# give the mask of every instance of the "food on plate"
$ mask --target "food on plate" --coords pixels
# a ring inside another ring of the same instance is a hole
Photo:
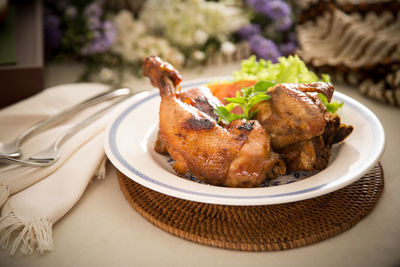
[[[267,130],[271,137],[271,144],[274,152],[281,154],[284,158],[288,170],[297,171],[310,171],[321,170],[327,167],[330,157],[332,145],[344,140],[352,131],[354,127],[340,123],[340,117],[336,114],[330,112],[335,111],[343,104],[335,102],[330,103],[334,89],[332,84],[323,82],[313,82],[311,83],[284,83],[273,85],[267,89],[267,95],[271,96],[270,100],[257,103],[254,107],[255,112],[253,119],[259,121],[263,127]],[[232,95],[237,82],[231,82],[231,89],[228,83],[223,83],[220,88],[218,84],[211,84],[212,92],[221,90],[225,91],[228,95]],[[237,107],[228,107],[233,112],[238,112]],[[225,103],[232,101],[232,98],[225,98]],[[227,107],[233,103],[229,103],[224,107]],[[218,109],[224,109],[222,106]]]
[[[162,61],[156,57],[150,57],[145,60],[143,70],[144,75],[150,78],[151,83],[160,89],[161,101],[159,115],[159,138],[171,157],[175,160],[173,167],[176,172],[182,175],[189,171],[202,180],[209,184],[236,187],[255,187],[262,183],[267,177],[271,178],[279,175],[283,175],[286,171],[285,166],[280,156],[271,150],[270,139],[266,131],[256,120],[236,120],[228,125],[220,126],[213,117],[198,108],[199,103],[196,99],[202,99],[202,105],[206,106],[208,101],[206,95],[198,91],[195,97],[189,93],[181,94],[179,84],[181,80],[179,73],[169,64]]]
[[[280,150],[285,146],[309,139],[313,137],[322,135],[325,127],[325,117],[326,109],[318,98],[318,93],[322,93],[330,100],[333,94],[333,86],[329,83],[318,82],[309,84],[287,83],[279,84],[269,89],[268,93],[272,98],[268,101],[259,102],[254,108],[258,111],[254,117],[269,133],[271,137],[274,150]]]
[[[190,172],[202,181],[214,185],[234,187],[257,187],[266,179],[272,179],[285,174],[288,170],[299,171],[323,170],[328,165],[333,144],[343,141],[353,130],[352,126],[342,124],[338,115],[333,113],[343,104],[335,102],[330,103],[334,89],[331,83],[320,81],[316,75],[304,68],[302,61],[295,57],[280,60],[278,64],[256,62],[251,57],[242,67],[241,73],[235,73],[235,78],[240,77],[245,80],[215,84],[210,84],[206,87],[195,88],[181,92],[180,88],[181,76],[173,66],[157,57],[149,57],[143,63],[143,74],[150,78],[152,85],[159,88],[161,99],[159,114],[159,130],[155,148],[158,153],[169,154],[174,161],[173,169],[180,175]],[[243,69],[244,65],[252,71],[260,67],[253,64],[263,64],[260,73],[265,77],[269,75],[264,70],[269,68],[275,75],[275,80],[259,80],[256,74]],[[308,77],[308,83],[303,82],[304,77]],[[297,75],[302,83],[290,81],[298,81]]]
[[[186,92],[181,92],[180,97],[181,100],[186,103],[190,103],[190,104],[211,117],[215,120],[218,120],[218,115],[214,114],[214,109],[222,103],[214,96],[210,92],[207,87],[201,87],[199,88],[194,88],[184,91]],[[161,154],[168,154],[168,151],[162,139],[158,135],[155,145],[155,151]]]

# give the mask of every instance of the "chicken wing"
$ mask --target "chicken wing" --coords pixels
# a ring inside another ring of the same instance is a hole
[[[318,97],[318,93],[322,93],[327,96],[329,102],[333,93],[333,86],[328,83],[321,83],[300,84],[279,84],[268,90],[268,94],[272,96],[270,100],[261,102],[253,108],[259,112],[254,117],[270,134],[274,151],[279,151],[286,146],[303,141],[308,140],[323,133],[325,128],[325,117],[326,109],[320,101]]]
[[[273,177],[284,174],[286,170],[285,166],[280,157],[271,150],[269,137],[266,131],[257,121],[237,120],[225,127],[220,126],[215,119],[207,111],[203,111],[194,104],[200,93],[195,96],[188,94],[182,94],[179,87],[180,75],[172,66],[155,57],[150,57],[145,60],[143,70],[144,75],[150,78],[152,84],[160,89],[161,101],[159,115],[159,137],[168,152],[175,162],[173,167],[178,174],[183,174],[189,171],[205,182],[210,184],[234,187],[256,187],[268,177]]]

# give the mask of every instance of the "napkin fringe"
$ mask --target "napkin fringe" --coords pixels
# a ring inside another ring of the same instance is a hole
[[[0,207],[2,207],[7,200],[10,195],[10,190],[9,186],[4,184],[0,184]]]
[[[12,208],[8,209],[8,214],[4,215],[0,218],[0,244],[1,248],[6,249],[8,246],[11,235],[18,234],[11,245],[10,255],[14,255],[20,246],[21,252],[28,255],[32,254],[36,247],[39,252],[43,253],[47,251],[52,251],[54,248],[54,244],[52,236],[52,222],[47,218],[42,218],[25,224],[21,219],[17,217]]]

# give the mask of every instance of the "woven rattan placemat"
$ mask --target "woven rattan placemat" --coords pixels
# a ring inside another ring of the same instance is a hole
[[[349,229],[367,215],[372,209],[381,195],[384,183],[382,166],[378,164],[367,174],[353,184],[332,193],[315,198],[302,201],[284,204],[256,206],[231,206],[201,203],[180,199],[163,194],[144,187],[118,172],[118,177],[121,189],[131,206],[153,224],[172,234],[191,241],[222,248],[247,251],[264,251],[281,250],[308,245],[331,237]]]

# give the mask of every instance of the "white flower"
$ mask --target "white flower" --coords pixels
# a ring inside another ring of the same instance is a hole
[[[226,55],[230,55],[234,53],[236,49],[235,45],[233,43],[226,41],[221,44],[221,52]]]
[[[184,49],[189,48],[200,48],[210,38],[227,39],[230,34],[237,30],[242,26],[249,23],[247,19],[240,9],[228,6],[223,2],[214,2],[202,0],[146,0],[140,15],[140,19],[148,28],[153,33],[160,34],[166,38],[170,43]],[[221,34],[225,37],[220,38]]]
[[[207,41],[209,37],[207,33],[201,30],[198,30],[194,32],[194,40],[196,44],[202,45]]]
[[[192,58],[198,61],[203,61],[205,58],[205,53],[201,51],[197,50],[195,51],[194,51],[192,56],[194,57]]]
[[[141,22],[134,19],[131,12],[127,10],[122,10],[114,17],[113,21],[116,28],[120,36],[127,34],[130,35],[134,35],[138,36],[145,33],[146,29],[145,25]]]
[[[185,58],[183,54],[179,52],[177,53],[173,53],[175,52],[171,51],[171,54],[166,57],[171,59],[171,63],[175,66],[179,68],[181,65],[182,67],[185,61]]]
[[[114,17],[114,23],[118,32],[116,39],[111,47],[114,52],[122,56],[126,60],[132,62],[137,62],[149,56],[158,56],[163,58],[164,60],[169,61],[177,67],[182,66],[185,57],[177,49],[173,48],[167,40],[150,35],[147,33],[148,31],[145,24],[141,21],[135,20],[129,11],[123,10]]]

